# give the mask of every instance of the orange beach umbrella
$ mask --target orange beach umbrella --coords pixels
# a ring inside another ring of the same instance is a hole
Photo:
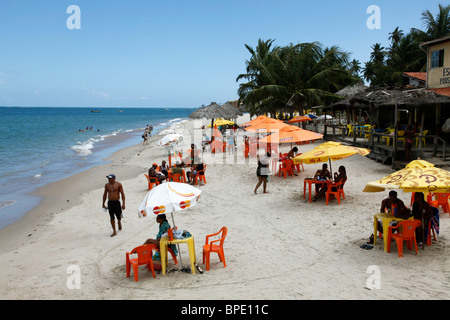
[[[309,121],[312,119],[308,116],[304,115],[302,116],[296,116],[288,121],[290,123],[295,123],[300,122]]]
[[[247,127],[258,123],[263,120],[270,119],[270,118],[264,115],[261,115],[256,118],[245,123],[240,126],[243,127]]]
[[[283,127],[277,132],[271,134],[259,140],[259,142],[264,143],[290,143],[310,141],[324,138],[323,135],[315,132],[299,128],[291,125],[288,125]]]
[[[250,131],[255,131],[259,132],[264,131],[269,132],[279,130],[284,127],[288,125],[280,120],[269,118],[266,119],[263,119],[256,123],[246,128],[245,129],[245,130]]]

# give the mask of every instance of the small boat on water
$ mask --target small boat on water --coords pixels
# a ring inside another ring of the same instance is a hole
[[[94,113],[99,113],[102,111],[98,110],[92,110],[89,112]]]

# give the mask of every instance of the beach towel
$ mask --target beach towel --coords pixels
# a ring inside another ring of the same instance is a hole
[[[439,234],[439,214],[437,214],[433,216],[430,221],[431,221],[431,228],[433,228],[438,236]],[[432,234],[428,235],[428,228],[425,228],[425,234],[424,232],[425,242],[428,238],[428,236],[432,236],[430,235]]]

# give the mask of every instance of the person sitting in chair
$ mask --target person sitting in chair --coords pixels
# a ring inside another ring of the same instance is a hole
[[[345,182],[347,179],[345,166],[340,166],[337,173],[336,171],[334,174],[334,183],[342,181]],[[315,196],[312,200],[315,201],[325,195],[327,190],[328,190],[328,186],[326,185],[325,185],[321,188],[320,188],[319,192],[317,192]],[[336,187],[332,187],[332,191],[334,192],[337,191]]]
[[[152,167],[150,167],[148,171],[148,175],[150,178],[154,178],[160,183],[165,180],[165,175],[161,173],[157,170],[158,167],[156,163],[153,163]]]
[[[397,192],[392,189],[389,193],[389,197],[382,201],[380,209],[380,213],[389,212],[398,217],[406,219],[410,216],[411,211],[406,207],[403,201],[397,198]],[[380,234],[383,234],[383,229],[382,222],[378,219],[377,229]],[[374,234],[372,234],[369,239],[368,244],[374,244]],[[399,222],[392,222],[391,225],[397,225]]]

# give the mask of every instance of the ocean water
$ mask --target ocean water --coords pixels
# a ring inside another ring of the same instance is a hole
[[[174,123],[184,121],[194,110],[189,108],[101,108],[93,110],[88,108],[24,107],[0,107],[0,229],[18,220],[28,211],[38,205],[40,199],[30,195],[38,188],[54,181],[62,179],[100,164],[104,163],[104,159],[120,149],[143,142],[141,136],[146,126],[151,124],[153,128],[153,134]]]

